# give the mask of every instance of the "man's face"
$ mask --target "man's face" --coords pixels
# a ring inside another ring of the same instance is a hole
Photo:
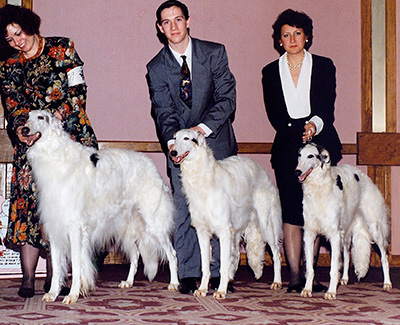
[[[169,8],[164,9],[161,13],[161,24],[157,24],[161,32],[164,33],[170,45],[178,45],[182,43],[188,39],[188,29],[190,25],[190,18],[186,20],[183,14],[181,8],[174,6]]]

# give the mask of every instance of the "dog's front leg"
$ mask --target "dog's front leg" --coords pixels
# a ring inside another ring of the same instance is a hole
[[[314,259],[313,252],[314,248],[314,244],[316,237],[316,233],[313,232],[309,230],[305,229],[304,234],[304,248],[306,264],[306,281],[305,286],[301,293],[302,298],[303,297],[312,297],[312,285],[314,277],[313,260]]]
[[[57,245],[57,241],[51,241],[52,243],[50,249],[52,268],[52,275],[51,284],[49,292],[44,294],[42,300],[46,302],[51,302],[55,301],[60,292],[61,288],[62,281],[65,275],[62,266],[66,263],[62,259],[61,248]]]
[[[230,264],[231,254],[231,240],[232,242],[231,233],[231,229],[227,225],[220,234],[219,240],[220,244],[220,283],[217,292],[214,293],[213,297],[217,299],[225,299],[226,297],[227,290],[229,279],[229,270],[231,263]]]
[[[336,300],[336,294],[339,277],[340,256],[341,250],[341,239],[340,232],[336,231],[334,235],[329,238],[331,246],[331,259],[330,280],[330,284],[327,292],[326,293],[324,298],[328,300]]]
[[[210,260],[211,256],[210,241],[210,236],[207,230],[203,228],[199,229],[196,229],[197,233],[200,250],[201,255],[202,277],[200,287],[194,292],[194,296],[201,297],[199,296],[205,297],[207,293],[210,276]]]
[[[71,266],[72,268],[72,283],[70,292],[68,296],[63,299],[63,304],[73,304],[77,302],[79,296],[81,284],[81,254],[82,242],[81,244],[82,236],[82,230],[79,226],[74,231],[70,231]]]

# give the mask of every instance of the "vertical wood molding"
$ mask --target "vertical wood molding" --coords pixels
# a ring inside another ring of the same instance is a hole
[[[32,10],[33,8],[33,0],[22,0],[22,6],[26,7],[27,8]]]
[[[397,41],[396,32],[396,0],[385,0],[385,37],[386,41],[385,44],[386,62],[385,66],[386,72],[386,90],[385,88],[386,96],[386,132],[396,132],[397,126],[397,99],[396,95],[397,89],[396,90],[397,76],[397,64],[396,45]],[[386,201],[389,205],[391,211],[391,167],[388,166],[384,168],[385,180],[384,178],[385,189],[384,193]]]
[[[361,4],[361,31],[362,35],[361,50],[361,122],[361,132],[372,132],[372,23],[371,0],[360,0]]]
[[[372,83],[372,66],[373,62],[372,51],[372,23],[371,0],[361,0],[361,31],[362,35],[361,56],[361,126],[362,132],[372,132],[372,98],[373,94]],[[396,132],[396,49],[396,0],[385,0],[385,65],[386,85],[385,94],[386,105],[385,109],[386,119],[386,132]],[[368,175],[381,190],[389,207],[391,207],[391,168],[388,166],[368,166]]]
[[[385,0],[385,28],[386,46],[385,50],[386,54],[386,90],[386,132],[396,132],[397,119],[396,104],[396,75],[397,71],[396,66],[397,61],[396,56],[396,0]]]

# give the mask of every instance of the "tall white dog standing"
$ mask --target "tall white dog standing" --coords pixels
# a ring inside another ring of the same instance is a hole
[[[246,250],[249,264],[253,270],[257,279],[261,277],[265,258],[265,246],[267,242],[270,246],[273,254],[274,268],[274,278],[271,289],[281,289],[281,261],[280,248],[283,236],[280,201],[277,189],[263,168],[250,159],[234,156],[221,160],[216,160],[203,135],[196,131],[185,129],[176,133],[174,146],[171,151],[171,155],[175,163],[180,164],[183,189],[188,201],[192,224],[196,229],[200,247],[202,267],[202,279],[199,289],[195,291],[194,296],[206,296],[210,274],[210,240],[212,235],[216,235],[219,239],[220,245],[220,270],[221,282],[213,298],[222,299],[226,297],[228,282],[232,280],[237,269],[240,257],[239,244],[243,235],[247,245]]]
[[[312,297],[312,284],[314,276],[313,263],[314,258],[313,249],[315,240],[317,235],[324,235],[331,244],[331,259],[330,284],[324,299],[335,300],[339,278],[340,256],[343,248],[344,263],[341,284],[347,284],[349,278],[348,273],[350,261],[350,246],[352,245],[351,253],[356,274],[359,279],[365,276],[369,268],[371,248],[371,242],[376,243],[380,250],[384,280],[383,289],[388,291],[393,287],[390,278],[387,252],[389,233],[389,213],[383,197],[377,186],[372,182],[370,178],[355,167],[343,164],[337,167],[331,167],[329,151],[314,144],[308,144],[299,151],[298,163],[296,171],[303,188],[304,237],[306,265],[306,284],[300,296]]]
[[[66,275],[68,260],[72,263],[72,284],[70,294],[64,298],[63,303],[76,303],[79,293],[86,295],[94,287],[95,273],[92,257],[94,248],[101,248],[111,243],[120,248],[130,260],[131,264],[127,280],[120,283],[120,287],[131,287],[137,270],[138,259],[141,254],[145,269],[145,273],[151,281],[157,273],[159,260],[167,258],[169,264],[171,279],[168,290],[177,290],[178,284],[176,255],[171,243],[170,237],[173,228],[174,206],[168,188],[152,162],[146,155],[134,151],[115,149],[98,150],[84,146],[71,139],[69,134],[62,129],[61,121],[45,111],[32,111],[26,124],[23,129],[24,134],[33,137],[27,155],[32,168],[37,190],[40,218],[51,247],[53,274],[50,291],[42,297],[44,301],[54,301],[58,295]]]

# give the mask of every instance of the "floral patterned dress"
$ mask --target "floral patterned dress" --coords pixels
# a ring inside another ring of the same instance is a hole
[[[15,130],[26,122],[30,110],[46,110],[53,113],[57,112],[61,114],[65,130],[71,134],[71,138],[85,145],[98,148],[97,140],[85,111],[86,107],[86,85],[83,79],[83,63],[75,50],[74,44],[71,39],[58,37],[44,38],[40,37],[38,53],[30,59],[26,59],[22,53],[17,54],[5,62],[0,70],[0,86],[1,96],[7,122],[7,129],[14,148],[14,155],[10,199],[10,211],[6,246],[15,249],[16,245],[27,243],[37,248],[46,247],[46,243],[43,239],[37,213],[37,203],[35,195],[35,185],[32,179],[32,173],[26,157],[27,145],[18,141]],[[79,73],[78,80],[70,76]],[[76,80],[71,82],[71,78]]]

